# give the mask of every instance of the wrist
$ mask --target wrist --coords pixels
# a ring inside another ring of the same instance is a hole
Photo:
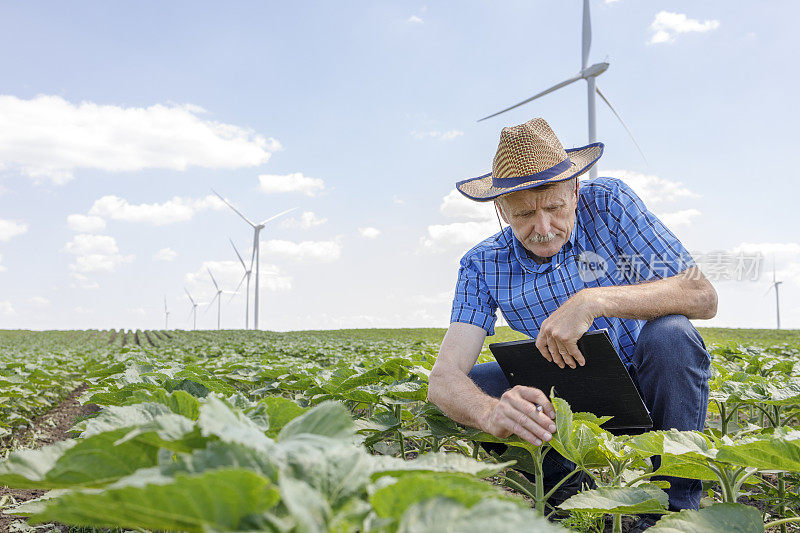
[[[592,287],[588,288],[584,288],[575,295],[580,298],[579,303],[581,308],[584,309],[590,322],[599,317],[606,316],[603,309],[605,301],[602,291],[603,287]]]
[[[491,433],[491,424],[492,414],[496,405],[500,402],[498,399],[489,396],[489,401],[482,405],[481,412],[478,418],[478,429],[487,433]]]

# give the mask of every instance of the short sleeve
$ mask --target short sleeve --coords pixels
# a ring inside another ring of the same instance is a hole
[[[486,330],[488,335],[494,335],[494,327],[496,320],[497,303],[491,295],[482,273],[472,259],[466,255],[461,261],[452,309],[450,321],[472,324],[480,327]]]
[[[642,201],[628,185],[619,180],[614,180],[618,185],[618,190],[608,198],[609,229],[616,238],[617,256],[617,270],[627,282],[633,282],[671,277],[695,265],[694,260],[676,236],[668,229],[664,223],[648,210]]]

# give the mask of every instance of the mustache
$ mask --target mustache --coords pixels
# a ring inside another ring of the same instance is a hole
[[[546,234],[540,234],[536,233],[529,237],[528,240],[533,243],[539,244],[546,243],[550,242],[555,239],[556,235],[554,232],[549,232]]]

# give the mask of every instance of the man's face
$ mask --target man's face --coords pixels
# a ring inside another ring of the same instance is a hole
[[[525,248],[540,258],[549,258],[556,254],[569,238],[575,222],[577,202],[577,181],[567,180],[545,190],[529,189],[503,195],[495,201],[503,220],[510,225],[515,236]]]

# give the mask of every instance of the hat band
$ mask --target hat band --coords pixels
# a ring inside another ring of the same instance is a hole
[[[545,180],[556,176],[571,168],[573,164],[568,156],[565,160],[545,170],[530,175],[518,177],[500,178],[492,176],[492,186],[496,188],[511,188],[528,182]]]

